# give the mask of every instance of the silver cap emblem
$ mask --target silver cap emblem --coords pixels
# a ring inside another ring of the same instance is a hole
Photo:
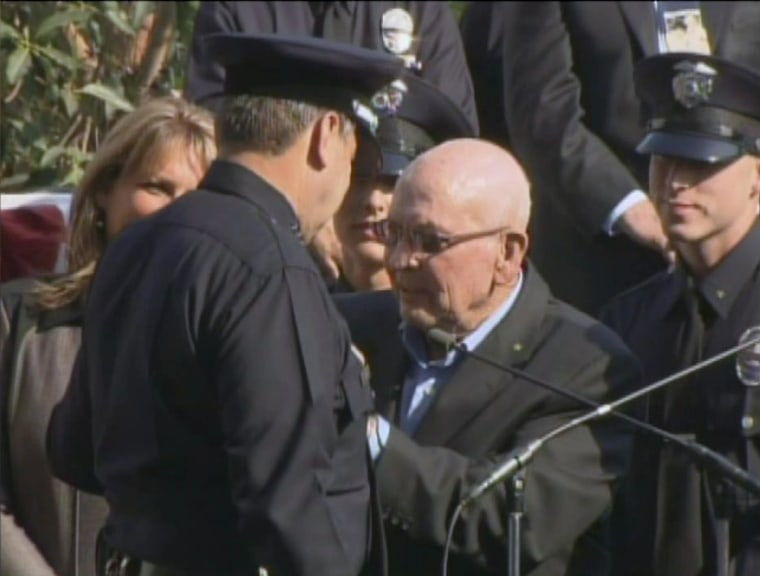
[[[376,93],[372,98],[372,103],[373,107],[379,114],[387,116],[396,114],[403,102],[404,97],[408,90],[407,84],[400,80],[395,80],[389,85]]]
[[[674,66],[674,69],[679,72],[673,77],[672,86],[674,97],[679,103],[688,109],[708,102],[713,90],[713,80],[717,73],[715,69],[701,62],[696,63],[689,61],[682,61]]]

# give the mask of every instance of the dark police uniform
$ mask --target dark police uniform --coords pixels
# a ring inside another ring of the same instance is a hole
[[[48,452],[54,474],[87,491],[104,493],[111,509],[104,533],[112,560],[133,557],[139,574],[248,575],[265,566],[270,574],[357,575],[367,561],[370,538],[370,491],[365,427],[372,400],[350,338],[300,238],[298,220],[287,198],[243,165],[217,159],[196,191],[181,198],[155,216],[132,226],[112,242],[104,254],[87,305],[82,351],[69,390],[54,412],[48,432]],[[216,39],[216,53],[239,53],[248,62],[245,72],[274,82],[310,82],[310,74],[321,73],[336,91],[336,109],[346,111],[345,90],[369,95],[402,72],[397,60],[379,53],[302,38],[241,35]],[[245,90],[229,77],[229,93]]]
[[[685,576],[719,574],[721,551],[726,546],[733,576],[760,575],[760,499],[700,469],[683,453],[650,437],[641,437],[638,443],[632,469],[624,494],[629,500],[621,515],[622,549],[613,573],[642,575],[679,574]],[[679,342],[685,338],[690,284],[701,300],[700,313],[704,327],[700,357],[708,358],[736,345],[746,328],[760,324],[760,224],[755,224],[742,241],[702,278],[693,278],[684,265],[659,275],[614,299],[603,313],[604,321],[621,334],[640,360],[650,382],[683,368]],[[713,58],[693,55],[674,54],[646,59],[636,70],[637,88],[649,110],[649,132],[638,149],[642,152],[705,162],[730,162],[745,154],[760,155],[760,73]],[[733,358],[709,367],[647,399],[650,422],[693,439],[715,450],[760,479],[760,389],[743,386],[737,376]]]
[[[185,94],[191,100],[204,102],[219,92],[223,83],[224,69],[205,55],[202,40],[205,35],[218,32],[278,33],[307,35],[347,43],[400,55],[427,80],[441,89],[463,110],[473,130],[477,133],[478,123],[471,80],[455,18],[447,2],[388,2],[384,1],[362,2],[202,2],[196,21],[192,50],[189,61]]]

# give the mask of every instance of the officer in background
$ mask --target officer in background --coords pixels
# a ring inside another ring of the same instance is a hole
[[[347,1],[329,2],[280,1],[244,2],[202,2],[196,20],[192,49],[189,59],[185,95],[188,99],[204,103],[218,95],[223,85],[224,68],[205,54],[202,38],[209,34],[223,32],[269,33],[306,35],[378,50],[402,57],[408,68],[439,88],[461,107],[475,132],[479,129],[471,80],[456,20],[447,2],[388,2],[384,1],[362,2]]]
[[[620,333],[642,362],[647,381],[653,381],[735,346],[747,328],[760,325],[760,227],[757,216],[760,193],[760,72],[723,59],[695,54],[676,53],[648,58],[636,67],[636,89],[647,109],[648,131],[638,150],[650,155],[650,194],[678,260],[674,268],[647,281],[614,299],[603,313],[604,322]],[[760,575],[760,499],[699,468],[686,455],[652,437],[640,437],[625,492],[628,507],[621,523],[625,551],[613,568],[613,574],[698,576],[714,574],[740,576]],[[708,367],[648,398],[648,418],[653,424],[701,442],[760,479],[760,389],[742,385],[733,359]]]
[[[209,37],[209,54],[226,66],[225,91],[229,96],[216,119],[220,154],[198,188],[157,215],[126,230],[109,245],[92,286],[85,315],[82,351],[67,393],[53,413],[47,435],[51,469],[61,479],[89,492],[104,493],[110,507],[101,572],[149,575],[250,575],[263,566],[273,575],[354,575],[383,561],[382,555],[369,559],[382,543],[372,523],[366,420],[373,401],[349,335],[303,245],[333,216],[348,188],[353,157],[379,153],[369,136],[378,119],[365,100],[402,73],[401,60],[379,52],[296,36],[225,34]]]
[[[342,277],[331,292],[342,292],[390,289],[391,285],[384,261],[385,244],[376,232],[377,223],[386,218],[397,179],[414,158],[438,144],[450,139],[474,137],[475,133],[461,109],[447,96],[433,85],[408,72],[403,78],[404,98],[394,116],[380,119],[376,135],[383,159],[380,171],[371,171],[359,166],[355,167],[349,192],[334,219],[337,235],[341,243],[342,259]]]

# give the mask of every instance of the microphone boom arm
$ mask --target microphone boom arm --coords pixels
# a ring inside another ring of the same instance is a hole
[[[509,458],[492,472],[486,480],[480,483],[462,499],[461,505],[466,506],[496,485],[510,478],[525,467],[547,441],[589,421],[609,415],[612,415],[684,449],[700,463],[721,473],[737,485],[760,497],[760,482],[728,459],[694,441],[686,440],[676,435],[639,420],[617,410],[621,406],[660,389],[669,384],[755,345],[760,343],[760,337],[748,340],[685,369],[626,395],[610,403],[599,404],[582,396],[543,381],[524,372],[498,363],[469,350],[452,335],[439,329],[432,329],[427,333],[430,338],[450,348],[455,348],[493,367],[507,372],[573,400],[594,408],[591,412],[579,416],[533,441],[515,455]]]

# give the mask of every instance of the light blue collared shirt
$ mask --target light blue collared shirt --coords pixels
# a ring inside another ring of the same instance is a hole
[[[465,355],[461,350],[455,349],[450,351],[445,358],[438,360],[428,360],[424,333],[412,326],[402,324],[402,336],[403,342],[413,361],[412,366],[404,380],[400,410],[400,426],[410,437],[415,432],[431,405],[434,397],[448,381],[459,363]],[[463,347],[469,351],[474,350],[507,315],[512,308],[522,288],[523,276],[521,272],[517,284],[507,300],[475,330],[462,340]],[[386,445],[390,432],[390,424],[381,416],[378,421],[378,431],[382,445]],[[370,438],[369,443],[372,457],[375,461],[380,455],[381,447],[375,438]]]

